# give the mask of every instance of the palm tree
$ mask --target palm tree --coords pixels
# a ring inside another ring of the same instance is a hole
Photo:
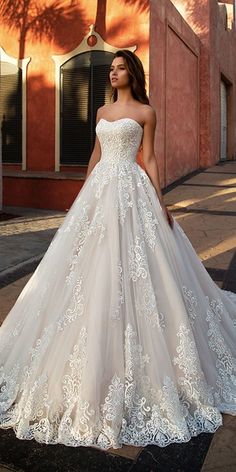
[[[102,37],[104,37],[106,32],[106,16],[107,0],[97,0],[96,18],[95,21],[95,30],[97,26],[99,28],[99,32]]]
[[[19,44],[18,59],[23,59],[25,54],[25,47],[27,36],[30,32],[32,39],[41,41],[44,35],[49,39],[52,39],[60,41],[62,31],[75,23],[79,24],[82,31],[85,29],[86,25],[85,17],[82,9],[71,1],[71,4],[67,6],[62,6],[60,0],[53,0],[49,5],[42,5],[37,2],[37,0],[18,0],[14,1],[10,0],[0,0],[0,15],[1,21],[10,31],[15,30],[19,31]],[[18,74],[18,87],[21,87],[21,80]],[[1,211],[1,198],[2,192],[0,187],[0,211]],[[1,187],[1,166],[0,162],[0,186]],[[0,59],[0,67],[1,65],[1,57]],[[0,74],[0,82],[1,80],[1,72]]]
[[[95,30],[98,25],[101,36],[105,36],[106,32],[106,18],[107,0],[97,0],[97,7],[96,11],[95,28]],[[150,0],[123,0],[125,6],[126,5],[135,5],[140,13],[147,11],[149,8]]]
[[[85,22],[84,14],[81,8],[72,1],[70,5],[66,6],[62,6],[60,0],[54,0],[48,5],[41,5],[35,0],[19,0],[15,2],[11,0],[0,0],[0,16],[3,23],[11,30],[19,30],[19,59],[24,57],[25,51],[25,46],[27,34],[31,33],[33,39],[41,41],[43,36],[45,36],[49,39],[55,39],[61,33],[61,29],[71,23],[76,19],[76,21],[84,30]]]
[[[141,13],[146,11],[149,10],[150,2],[150,0],[124,0],[124,3],[128,5],[132,5],[136,6],[139,12]]]

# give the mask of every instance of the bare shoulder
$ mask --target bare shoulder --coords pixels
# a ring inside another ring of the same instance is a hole
[[[104,116],[105,113],[110,109],[111,105],[112,104],[106,104],[102,106],[97,109],[97,117],[98,119]]]
[[[144,124],[152,124],[154,127],[156,124],[156,113],[154,109],[151,105],[145,104],[143,106],[142,104],[143,111],[143,118]]]

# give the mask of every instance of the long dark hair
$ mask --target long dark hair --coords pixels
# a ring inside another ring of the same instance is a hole
[[[131,51],[126,49],[122,49],[115,52],[113,60],[116,57],[123,57],[130,79],[131,91],[133,98],[144,104],[149,104],[149,100],[146,91],[146,83],[144,70],[143,65],[140,59]],[[112,88],[111,94],[111,98],[114,103],[117,99],[117,88]]]

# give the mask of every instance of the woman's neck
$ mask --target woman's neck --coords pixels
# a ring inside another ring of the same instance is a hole
[[[133,102],[134,100],[133,96],[132,95],[130,87],[125,89],[117,89],[117,101],[119,104],[120,105],[127,105]]]

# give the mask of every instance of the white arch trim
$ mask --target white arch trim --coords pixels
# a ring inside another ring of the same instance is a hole
[[[117,48],[105,42],[99,34],[94,30],[94,25],[90,25],[89,33],[84,37],[82,41],[76,48],[69,52],[63,55],[53,55],[52,58],[55,64],[55,170],[56,172],[60,171],[60,67],[67,61],[73,57],[82,53],[87,52],[92,50],[103,51],[114,53],[121,48]],[[96,36],[97,41],[94,46],[88,46],[87,39],[92,35]],[[134,52],[137,48],[137,46],[130,47],[124,48]]]
[[[6,62],[14,65],[17,67],[22,69],[22,170],[26,170],[26,87],[27,71],[27,67],[31,59],[30,57],[22,59],[15,58],[7,54],[4,49],[0,46],[0,62]]]

